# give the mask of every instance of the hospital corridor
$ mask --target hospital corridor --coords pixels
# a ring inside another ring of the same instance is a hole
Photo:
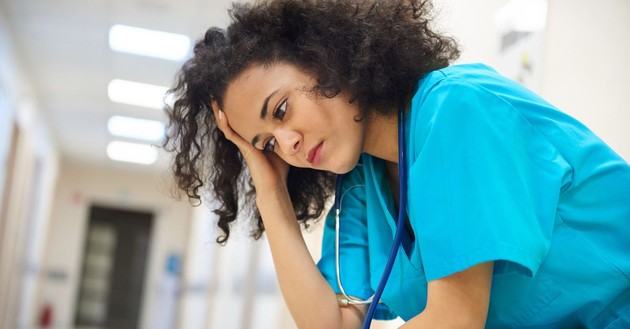
[[[215,242],[219,234],[212,195],[202,195],[202,204],[190,203],[185,193],[174,190],[170,155],[162,148],[167,128],[163,105],[174,102],[167,94],[180,67],[192,56],[194,44],[210,26],[227,26],[230,0],[0,0],[0,329],[297,329],[282,296],[265,234],[258,241],[250,237],[252,219],[242,216],[232,225],[229,242],[223,246]],[[457,39],[462,51],[457,63],[485,63],[544,97],[559,108],[586,124],[627,162],[630,158],[630,0],[434,0],[439,30]],[[323,221],[318,222],[302,233],[314,261],[320,260]],[[400,319],[374,322],[372,328],[397,328],[404,323]]]

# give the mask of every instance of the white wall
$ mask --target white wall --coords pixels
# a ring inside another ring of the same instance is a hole
[[[219,245],[215,242],[216,226],[211,220],[213,217],[206,203],[194,209],[190,229],[189,240],[186,253],[186,260],[183,271],[182,292],[182,310],[178,320],[179,328],[194,329],[203,329],[208,327],[209,314],[214,305],[214,301],[211,297],[211,293],[216,290],[213,283],[218,272]]]
[[[56,197],[50,222],[40,294],[38,300],[42,303],[51,303],[55,313],[54,328],[73,328],[75,305],[81,271],[85,233],[87,228],[89,207],[94,203],[118,208],[135,209],[154,213],[154,217],[148,263],[146,268],[147,278],[144,291],[141,324],[140,328],[153,328],[152,319],[159,316],[159,300],[164,297],[162,291],[165,272],[165,261],[169,254],[184,255],[188,237],[191,213],[190,206],[183,202],[178,202],[169,196],[166,184],[161,177],[136,173],[120,172],[105,168],[93,168],[72,164],[64,164],[61,168],[58,185],[55,192]]]
[[[626,99],[630,83],[630,0],[548,0],[547,28],[542,32],[543,41],[541,46],[540,60],[537,64],[539,84],[534,90],[563,111],[579,119],[596,133],[627,161],[630,161],[630,107]],[[458,62],[484,62],[496,68],[501,68],[499,32],[495,23],[495,13],[509,0],[487,0],[479,1],[457,0],[434,0],[439,11],[438,24],[445,31],[459,40],[463,52]]]
[[[509,0],[484,0],[480,1],[460,0],[433,0],[436,11],[436,17],[434,23],[440,31],[454,38],[459,42],[461,53],[458,63],[483,62],[491,64],[497,62],[499,47],[499,40],[496,36],[497,32],[494,22],[494,18],[495,12],[505,4]]]
[[[289,315],[280,293],[268,245],[264,238],[259,241],[251,240],[242,219],[232,227],[232,234],[227,246],[220,246],[215,241],[218,229],[216,225],[217,216],[211,212],[212,203],[205,203],[200,207],[195,209],[190,234],[182,287],[182,310],[178,324],[180,328],[192,329],[223,328],[284,328],[281,324]]]
[[[542,94],[554,104],[583,122],[604,140],[627,161],[630,161],[630,104],[628,100],[630,86],[630,0],[550,0],[544,59],[544,75]]]
[[[58,153],[55,142],[39,110],[37,102],[28,80],[23,73],[19,55],[14,52],[10,29],[2,12],[0,12],[0,201],[4,196],[8,202],[5,209],[0,209],[0,214],[4,214],[0,239],[2,255],[0,257],[0,326],[8,328],[22,328],[36,310],[33,308],[42,251],[52,196],[52,190],[56,179],[58,163]],[[13,127],[17,127],[20,133],[16,143],[16,151],[13,158],[9,156]],[[13,163],[13,171],[8,173],[9,165]],[[10,177],[11,186],[4,186]]]

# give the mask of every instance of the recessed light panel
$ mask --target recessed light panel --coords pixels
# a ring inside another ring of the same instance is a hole
[[[163,109],[165,100],[168,103],[165,99],[168,87],[149,84],[137,82],[118,79],[113,79],[108,86],[108,97],[114,102],[158,109]]]
[[[163,123],[158,121],[121,116],[113,116],[108,121],[108,130],[112,135],[155,142],[161,141],[165,134],[165,127]]]
[[[139,164],[149,165],[154,163],[157,159],[158,155],[158,151],[156,147],[145,144],[124,142],[120,141],[113,141],[108,144],[107,149],[107,154],[111,160],[129,162]]]
[[[176,61],[183,61],[188,55],[191,44],[190,38],[184,35],[123,25],[115,25],[110,28],[109,35],[109,44],[111,49],[115,51],[159,58]]]

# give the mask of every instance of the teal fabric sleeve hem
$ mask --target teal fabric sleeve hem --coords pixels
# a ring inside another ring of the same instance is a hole
[[[515,272],[531,277],[535,275],[537,270],[540,266],[539,257],[530,254],[526,251],[514,246],[493,244],[470,251],[460,255],[456,255],[447,261],[426,265],[425,274],[428,281],[439,279],[464,270],[478,264],[491,261],[495,261],[494,274],[499,274]]]

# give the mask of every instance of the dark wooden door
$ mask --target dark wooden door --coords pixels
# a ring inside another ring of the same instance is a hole
[[[90,212],[83,262],[83,269],[79,290],[76,311],[75,323],[77,327],[132,329],[138,328],[141,309],[144,284],[153,216],[151,213],[93,206]]]

